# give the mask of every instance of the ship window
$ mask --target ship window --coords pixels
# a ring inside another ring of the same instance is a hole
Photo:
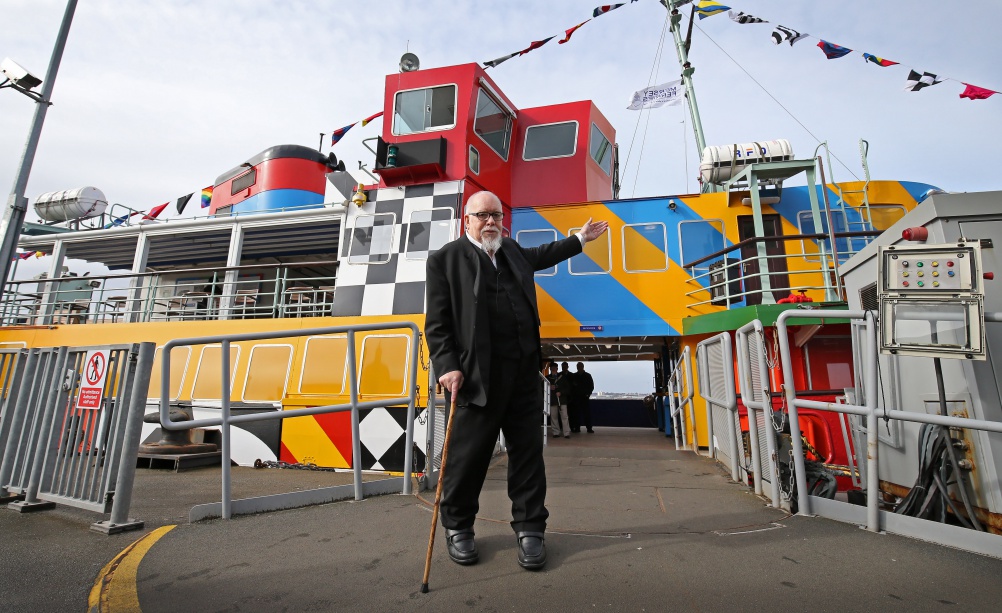
[[[707,219],[703,220],[683,220],[679,222],[678,229],[680,253],[678,262],[683,265],[701,259],[724,249],[726,240],[723,221],[719,219]],[[688,272],[705,286],[708,282],[707,273],[711,265],[723,261],[723,255],[714,260],[702,263]]]
[[[592,123],[589,150],[592,158],[602,169],[607,174],[611,174],[613,149],[609,140],[599,129],[596,124]]]
[[[436,130],[447,129],[455,126],[456,90],[455,84],[398,92],[395,97],[393,128],[393,135],[404,135]]]
[[[476,148],[471,145],[469,148],[469,167],[471,171],[475,174],[480,174],[480,160],[479,153]]]
[[[221,376],[221,366],[222,350],[221,345],[206,345],[202,349],[196,370],[195,378],[191,394],[192,400],[212,400],[217,401],[221,400],[222,387]],[[232,381],[240,353],[240,345],[231,345],[229,358],[230,372],[230,380]]]
[[[233,179],[231,189],[231,195],[235,195],[242,191],[251,187],[256,183],[256,169],[252,168],[250,171],[240,176]]]
[[[516,233],[516,241],[523,247],[528,248],[540,246],[555,241],[557,238],[556,231],[551,229],[539,229],[537,230],[524,230]],[[535,276],[551,276],[557,274],[557,269],[555,265],[554,267],[536,271]]]
[[[372,215],[360,215],[356,218],[354,227],[352,231],[348,259],[348,264],[378,264],[388,262],[393,251],[393,233],[395,222],[395,213],[381,213]]]
[[[509,148],[512,123],[512,117],[484,90],[480,88],[478,95],[476,115],[474,123],[474,132],[492,149],[507,161]]]
[[[170,400],[178,400],[181,393],[186,372],[191,356],[191,346],[186,346],[172,348],[171,352],[170,369],[170,383],[169,388]],[[156,347],[148,392],[148,399],[161,399],[162,371],[161,363],[162,357],[162,347]]]
[[[886,230],[900,219],[907,213],[907,209],[903,206],[899,204],[870,204],[869,207],[871,220],[874,228],[881,231]]]
[[[299,386],[299,394],[323,394],[327,395],[343,393],[347,379],[347,337],[343,335],[334,336],[309,337],[306,342],[306,348],[303,360]]]
[[[380,395],[401,396],[405,394],[409,361],[410,336],[401,334],[373,334],[365,337],[362,342],[358,379],[359,395]]]
[[[453,209],[446,207],[412,211],[405,229],[405,258],[409,260],[426,260],[430,253],[438,250],[452,239],[452,230],[454,226]]]
[[[241,400],[247,402],[280,402],[285,395],[293,349],[291,345],[266,345],[262,344],[251,347]]]
[[[667,270],[668,264],[666,227],[664,223],[658,222],[651,223],[629,224],[623,226],[622,231],[623,255],[623,267],[626,272],[657,272]]]
[[[822,262],[820,253],[822,246],[825,254],[823,261],[830,264],[832,252],[830,237],[822,240],[814,239],[801,240],[801,249],[805,260],[811,262]],[[798,225],[801,234],[829,234],[827,214],[820,215],[821,229],[815,228],[812,212],[809,210],[798,212]],[[855,240],[847,238],[837,238],[835,243],[838,250],[838,255],[840,263],[845,261],[856,251],[863,247],[869,239],[865,238]],[[846,217],[844,211],[832,210],[831,215],[835,232],[839,233],[847,231]]]
[[[577,121],[572,121],[551,124],[530,126],[526,129],[523,160],[537,160],[573,156],[576,151],[578,125]]]
[[[610,232],[605,232],[598,238],[585,244],[582,253],[571,258],[568,262],[568,268],[571,275],[584,275],[607,274],[611,271],[611,261],[612,261]],[[575,234],[582,228],[569,228],[568,236]]]

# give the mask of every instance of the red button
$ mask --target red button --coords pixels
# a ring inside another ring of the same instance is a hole
[[[903,281],[902,284],[904,287],[908,287],[909,286],[909,282],[907,281]]]

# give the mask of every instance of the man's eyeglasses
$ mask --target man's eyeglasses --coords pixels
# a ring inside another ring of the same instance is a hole
[[[493,218],[494,221],[501,221],[504,216],[503,212],[485,212],[481,211],[483,212],[469,213],[468,215],[476,217],[479,221],[487,221],[488,218]]]

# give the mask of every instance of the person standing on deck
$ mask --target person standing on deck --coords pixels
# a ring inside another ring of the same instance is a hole
[[[576,381],[569,369],[568,362],[562,362],[561,365],[560,377],[567,382],[567,393],[562,402],[567,405],[567,415],[570,427],[570,432],[575,433],[580,433],[580,422],[575,401],[576,391],[575,389]]]
[[[495,194],[484,191],[473,194],[465,206],[466,234],[431,254],[427,262],[425,334],[433,366],[448,397],[456,400],[454,436],[450,443],[447,468],[444,473],[440,509],[450,559],[461,565],[475,564],[479,557],[474,538],[474,524],[479,507],[479,498],[499,431],[505,434],[508,454],[508,495],[512,502],[512,527],[517,536],[518,564],[531,571],[544,567],[546,559],[544,535],[548,513],[545,507],[546,482],[541,431],[543,405],[538,383],[541,351],[534,274],[582,252],[584,244],[601,236],[609,223],[587,221],[576,235],[530,249],[502,236],[503,208]]]
[[[568,414],[568,405],[571,393],[571,383],[570,378],[562,373],[558,373],[556,363],[550,363],[547,378],[550,384],[550,427],[553,437],[558,437],[562,435],[566,438],[570,438],[571,431]]]
[[[577,426],[584,425],[588,433],[594,433],[590,409],[590,397],[594,390],[594,381],[590,373],[586,372],[582,362],[576,363],[576,372],[571,374],[573,382],[572,403],[574,405],[577,418]]]

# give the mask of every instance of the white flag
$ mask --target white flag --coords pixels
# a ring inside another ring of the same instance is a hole
[[[626,108],[630,110],[641,110],[647,108],[658,108],[667,105],[677,105],[681,104],[684,93],[681,80],[670,82],[646,88],[638,91],[633,94],[630,105]]]

